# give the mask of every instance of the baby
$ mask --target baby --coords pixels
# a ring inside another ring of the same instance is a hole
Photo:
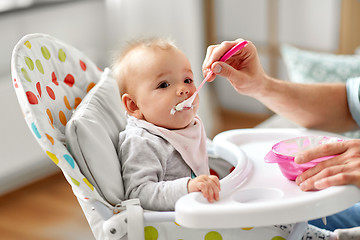
[[[121,162],[125,193],[125,198],[139,198],[142,206],[146,209],[153,210],[174,210],[176,201],[187,193],[200,191],[209,202],[213,202],[219,199],[220,184],[218,178],[209,174],[208,159],[206,149],[206,136],[201,119],[196,115],[199,105],[199,99],[197,95],[191,108],[171,113],[176,105],[190,97],[196,90],[193,79],[193,73],[187,57],[172,42],[162,39],[149,39],[132,43],[116,61],[113,67],[114,73],[119,85],[122,101],[128,114],[128,123],[126,128],[119,136],[119,158]],[[331,232],[308,225],[306,232],[302,239],[337,239],[335,235]],[[273,226],[286,232],[291,231],[294,224]]]
[[[189,61],[182,51],[169,41],[162,39],[148,39],[131,44],[116,61],[113,67],[114,73],[119,85],[122,101],[128,114],[128,121],[126,129],[119,136],[119,147],[118,152],[121,163],[126,198],[139,198],[142,206],[146,209],[153,210],[174,210],[175,204],[178,199],[188,193],[201,191],[203,195],[210,203],[219,199],[220,184],[218,178],[209,174],[208,158],[206,150],[206,143],[207,139],[201,119],[197,115],[199,104],[199,97],[195,98],[192,108],[178,111],[174,114],[170,113],[174,106],[190,97],[196,90],[193,73]]]

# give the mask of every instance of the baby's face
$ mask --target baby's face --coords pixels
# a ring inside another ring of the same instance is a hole
[[[129,90],[134,96],[135,102],[141,113],[140,118],[161,127],[172,129],[178,129],[186,127],[190,123],[197,113],[199,102],[199,97],[195,98],[192,109],[188,109],[171,114],[171,110],[174,106],[190,97],[196,91],[196,87],[194,83],[194,78],[189,61],[183,53],[177,49],[169,49],[165,50],[161,49],[141,49],[134,53],[131,60],[137,61],[133,66],[131,72],[131,84]],[[135,70],[134,66],[137,66]]]

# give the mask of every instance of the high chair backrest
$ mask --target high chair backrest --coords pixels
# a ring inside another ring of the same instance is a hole
[[[103,194],[99,194],[97,185],[93,178],[91,166],[89,167],[86,162],[80,163],[75,162],[73,156],[68,150],[66,146],[65,129],[74,112],[87,94],[100,80],[103,73],[92,61],[81,52],[73,47],[45,34],[29,34],[22,38],[15,47],[13,51],[11,66],[14,87],[27,123],[36,139],[52,161],[60,167],[69,183],[71,184],[75,193],[79,196],[86,198],[94,198],[103,202]],[[112,135],[112,143],[116,145],[117,132]],[[119,194],[114,201],[122,197],[121,189]],[[86,166],[85,170],[79,169],[79,165]],[[125,124],[121,122],[122,125],[116,125],[118,130]],[[116,87],[116,83],[110,82],[111,87]],[[122,188],[122,181],[117,187]],[[121,177],[120,172],[116,179]]]

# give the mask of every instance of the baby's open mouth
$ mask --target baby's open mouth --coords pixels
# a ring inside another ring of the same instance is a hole
[[[191,106],[188,106],[182,103],[185,103],[186,100],[176,105],[171,109],[170,113],[173,115],[177,112],[180,111],[184,111],[188,110],[193,109],[193,105],[191,103]]]

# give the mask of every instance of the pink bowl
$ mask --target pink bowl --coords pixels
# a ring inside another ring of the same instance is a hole
[[[319,158],[307,163],[301,164],[296,164],[294,161],[295,156],[300,152],[322,144],[337,142],[343,141],[344,140],[336,137],[322,136],[304,136],[285,140],[279,142],[275,144],[265,157],[265,162],[270,163],[277,163],[283,175],[290,180],[295,180],[297,176],[308,169],[313,167],[320,162],[335,156],[328,156]]]

